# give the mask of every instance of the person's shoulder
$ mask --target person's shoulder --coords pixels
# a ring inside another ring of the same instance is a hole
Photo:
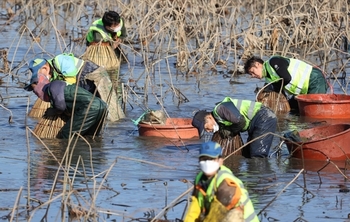
[[[66,82],[65,82],[62,80],[55,79],[57,80],[53,80],[53,81],[49,83],[49,87],[52,88],[60,87],[65,86],[66,86]]]

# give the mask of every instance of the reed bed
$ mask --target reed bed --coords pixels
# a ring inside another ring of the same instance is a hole
[[[165,109],[163,100],[166,95],[163,91],[171,91],[178,106],[189,101],[172,83],[166,82],[167,88],[160,87],[164,80],[155,78],[159,72],[168,72],[170,76],[181,75],[197,78],[198,88],[205,75],[216,74],[233,78],[241,73],[243,62],[253,54],[266,58],[275,54],[298,58],[309,62],[321,68],[334,85],[339,85],[346,95],[348,89],[349,81],[347,74],[349,66],[349,22],[347,1],[338,1],[332,0],[324,1],[310,0],[299,2],[283,0],[262,1],[202,0],[135,0],[99,1],[82,0],[74,1],[9,0],[0,2],[2,13],[0,18],[2,31],[9,25],[19,24],[18,37],[10,44],[8,49],[2,49],[0,71],[11,80],[22,86],[29,78],[26,62],[36,56],[50,56],[62,52],[71,52],[81,57],[86,50],[84,39],[90,24],[96,19],[101,17],[106,9],[117,10],[125,20],[128,31],[128,37],[121,46],[128,57],[129,76],[125,88],[124,100],[133,105],[141,106],[144,110],[148,109],[147,96],[151,90],[155,94],[163,95],[158,100],[161,109]],[[49,201],[33,210],[28,209],[29,221],[38,208],[48,206],[59,199],[64,203],[62,210],[62,220],[67,214],[67,207],[72,214],[87,220],[105,214],[113,214],[117,215],[122,212],[98,211],[93,197],[85,208],[71,202],[71,196],[80,193],[73,188],[74,178],[68,173],[71,169],[70,153],[74,146],[73,142],[68,145],[64,161],[56,160],[60,165],[58,172],[64,172],[64,183],[69,186],[60,195],[53,197],[53,186]],[[30,45],[20,61],[7,57],[10,49],[16,55],[20,46],[30,41]],[[142,75],[134,77],[132,65],[137,59],[141,59],[145,69]],[[92,197],[105,187],[102,181],[96,183]],[[19,207],[15,205],[11,213],[11,222],[18,212]],[[153,221],[160,219],[166,213],[166,209],[155,216]],[[116,162],[105,172],[100,172],[106,179],[109,172],[114,166]],[[42,52],[33,56],[34,46],[40,48]],[[159,67],[162,62],[168,69],[160,71]],[[169,210],[177,201],[164,208]],[[303,172],[301,170],[291,183]]]

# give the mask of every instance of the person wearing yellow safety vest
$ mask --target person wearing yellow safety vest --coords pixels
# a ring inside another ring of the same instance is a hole
[[[127,32],[124,21],[117,12],[113,11],[108,11],[104,13],[103,17],[93,22],[89,29],[86,37],[87,45],[88,46],[95,43],[102,42],[109,42],[114,50],[119,59],[121,55],[124,60],[125,58],[121,52],[119,45],[127,36]]]
[[[32,73],[32,77],[38,75],[39,73],[44,75],[51,82],[55,80],[63,80],[67,85],[78,84],[79,86],[93,94],[96,93],[96,96],[101,98],[104,102],[108,104],[109,109],[108,118],[111,121],[115,121],[123,117],[124,117],[117,104],[117,96],[115,90],[111,91],[113,85],[110,79],[106,69],[88,60],[85,61],[76,57],[72,54],[62,53],[50,59],[37,58],[29,62],[29,68]],[[34,88],[29,83],[24,89],[31,92]]]
[[[244,100],[233,99],[229,97],[225,97],[225,99],[216,105],[212,112],[208,112],[203,117],[200,124],[195,125],[201,135],[203,131],[216,133],[218,131],[223,139],[236,136],[238,133],[247,131],[248,133],[247,143],[253,141],[243,148],[242,153],[243,156],[248,158],[257,157],[266,157],[269,155],[270,149],[273,139],[272,133],[275,133],[277,125],[277,117],[273,111],[259,102]]]
[[[199,163],[201,171],[195,178],[194,188],[184,220],[184,222],[199,222],[204,221],[209,222],[232,221],[258,222],[259,220],[255,212],[254,207],[249,197],[248,191],[244,187],[242,181],[233,175],[232,171],[223,165],[222,148],[218,143],[211,141],[202,143],[199,154]]]
[[[33,76],[37,75],[39,73],[44,74],[50,81],[59,80],[65,81],[68,84],[74,84],[78,83],[80,87],[84,88],[94,94],[96,88],[93,81],[86,78],[87,75],[100,67],[89,61],[85,61],[75,57],[71,54],[62,53],[58,55],[51,59],[39,58],[34,59],[29,62],[29,68]],[[31,91],[32,89],[30,84],[24,89]]]
[[[265,83],[272,83],[270,89],[279,92],[281,88],[284,94],[289,100],[292,109],[298,109],[294,96],[302,94],[322,94],[326,93],[329,85],[323,72],[318,68],[300,60],[296,59],[279,56],[273,56],[264,62],[261,58],[253,57],[247,60],[244,67],[245,68],[245,72],[251,74],[253,78],[257,78],[260,79],[265,78]],[[277,81],[282,80],[284,81]]]

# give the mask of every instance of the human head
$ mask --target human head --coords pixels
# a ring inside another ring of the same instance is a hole
[[[214,176],[217,171],[223,163],[222,152],[222,147],[218,143],[213,141],[209,141],[202,144],[200,149],[199,156],[199,161],[200,167],[204,174],[209,177]]]
[[[261,58],[257,57],[254,56],[247,60],[244,66],[245,72],[251,75],[252,75],[253,78],[256,78],[261,79],[263,76],[263,65],[264,61]]]
[[[33,84],[37,84],[39,81],[39,77],[38,75],[39,73],[44,75],[48,79],[50,79],[51,76],[50,71],[50,67],[46,59],[36,58],[38,59],[31,60],[29,63],[29,68],[32,74],[32,76],[30,82],[27,86],[24,87],[24,89],[28,91],[32,91],[34,88],[33,89]]]
[[[207,132],[212,132],[214,133],[219,130],[219,126],[216,121],[212,114],[213,113],[208,113],[204,118],[204,130]]]
[[[105,12],[102,18],[102,21],[106,29],[112,32],[116,32],[120,30],[121,29],[120,24],[120,17],[118,13],[114,11],[108,11],[106,12]]]

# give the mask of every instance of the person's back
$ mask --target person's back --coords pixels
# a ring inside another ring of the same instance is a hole
[[[91,135],[95,134],[98,135],[104,122],[104,118],[107,112],[106,105],[101,99],[92,94],[88,91],[76,85],[68,85],[64,82],[59,80],[55,80],[48,85],[45,91],[49,96],[53,106],[57,111],[62,113],[65,112],[70,114],[73,121],[72,128],[72,132],[78,132],[82,135]],[[61,138],[69,138],[70,132],[70,119],[62,128],[60,134]]]

